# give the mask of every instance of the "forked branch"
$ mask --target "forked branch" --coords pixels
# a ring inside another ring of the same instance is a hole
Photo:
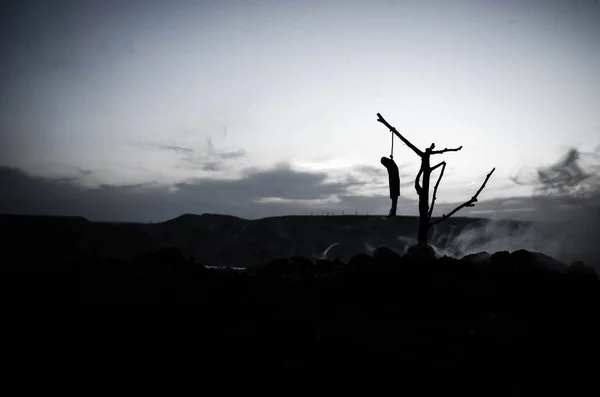
[[[435,203],[437,190],[444,173],[446,166],[446,162],[443,162],[439,164],[432,168],[432,171],[436,168],[442,165],[441,173],[440,174],[434,188],[431,205],[429,210],[428,217],[430,219],[433,212],[434,206]]]
[[[446,164],[445,161],[442,161],[442,162],[432,167],[431,168],[431,172],[432,172],[439,167]]]
[[[418,195],[420,196],[422,192],[422,188],[419,183],[419,180],[421,176],[423,173],[423,168],[420,168],[419,172],[415,180],[415,189]]]
[[[495,168],[493,168],[490,173],[488,173],[483,183],[479,189],[476,193],[471,199],[457,207],[448,214],[445,214],[440,218],[435,221],[429,223],[429,226],[432,226],[441,222],[447,219],[464,207],[473,207],[477,201],[477,197],[486,185],[487,182],[495,170]]]
[[[382,117],[380,113],[377,113],[378,119],[377,121],[383,124],[409,147],[418,155],[421,156],[423,155],[423,152],[420,150],[409,141],[405,138],[392,126]]]

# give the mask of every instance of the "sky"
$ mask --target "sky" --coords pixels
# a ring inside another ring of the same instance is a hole
[[[528,212],[524,200],[540,192],[534,183],[515,183],[516,174],[554,164],[572,148],[588,153],[600,151],[600,0],[360,1],[298,0],[142,1],[46,1],[4,2],[0,22],[0,213],[40,213],[84,216],[93,220],[164,220],[186,213],[224,213],[250,218],[287,214],[354,213],[387,214],[390,205],[386,172],[378,159],[390,154],[391,134],[377,119],[377,112],[422,150],[434,142],[437,148],[464,146],[461,151],[435,156],[448,163],[438,194],[439,209],[470,199],[493,167],[497,168],[472,211],[487,214]],[[401,192],[398,214],[416,214],[416,193],[413,186],[420,159],[396,138],[393,155],[400,168]]]

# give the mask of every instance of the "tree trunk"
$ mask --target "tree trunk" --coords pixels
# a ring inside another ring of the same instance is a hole
[[[421,245],[426,246],[428,242],[428,230],[429,218],[428,214],[429,210],[429,198],[430,178],[431,172],[429,155],[425,154],[422,157],[422,162],[421,166],[423,171],[422,178],[422,190],[420,195],[419,193],[419,219],[418,240],[418,244]]]

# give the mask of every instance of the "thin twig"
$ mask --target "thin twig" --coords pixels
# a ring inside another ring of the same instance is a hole
[[[477,201],[477,197],[486,185],[487,182],[495,170],[494,167],[489,174],[488,173],[483,183],[479,189],[476,193],[471,199],[457,207],[447,215],[445,214],[440,218],[435,221],[429,223],[430,227],[443,221],[449,218],[455,213],[461,209],[465,207],[470,207],[474,206]]]
[[[433,211],[436,198],[436,196],[437,190],[444,173],[446,166],[446,162],[442,162],[434,167],[432,170],[436,168],[440,165],[442,165],[441,173],[440,174],[434,188],[431,205],[429,210],[428,217],[430,220]]]
[[[421,156],[423,155],[423,152],[420,150],[409,141],[405,138],[392,126],[382,117],[380,113],[377,113],[378,119],[377,121],[382,123],[383,124],[392,132],[397,136],[409,147],[418,155]]]
[[[451,149],[447,148],[440,150],[436,151],[432,151],[431,154],[441,154],[446,152],[455,151],[459,151],[463,148],[462,147],[461,145],[460,147]]]

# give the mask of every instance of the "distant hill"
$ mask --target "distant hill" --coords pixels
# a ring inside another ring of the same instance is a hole
[[[131,260],[141,253],[171,246],[177,247],[186,257],[192,256],[199,262],[210,265],[246,266],[278,258],[299,255],[314,259],[320,258],[348,260],[357,253],[371,253],[375,248],[384,245],[402,254],[414,243],[418,224],[418,218],[401,216],[393,218],[377,216],[285,216],[248,220],[229,215],[211,214],[185,214],[167,221],[153,224],[135,223],[94,222],[78,217],[0,215],[0,230],[4,238],[2,251],[5,257],[21,256],[39,262],[53,262],[85,255]],[[433,231],[431,243],[443,253],[452,254],[452,238],[464,230],[472,230],[484,227],[489,221],[484,219],[455,217],[443,223]],[[522,222],[505,221],[503,225],[512,231],[524,226]]]

